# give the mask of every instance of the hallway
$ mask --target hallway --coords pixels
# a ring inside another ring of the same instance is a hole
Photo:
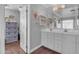
[[[21,49],[19,45],[20,45],[19,42],[14,42],[10,43],[7,43],[5,46],[5,54],[25,54],[25,52]]]

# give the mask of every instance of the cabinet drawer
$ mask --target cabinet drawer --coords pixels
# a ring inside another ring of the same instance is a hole
[[[62,39],[62,34],[56,33],[55,32],[54,38],[55,36],[55,40],[61,41]]]

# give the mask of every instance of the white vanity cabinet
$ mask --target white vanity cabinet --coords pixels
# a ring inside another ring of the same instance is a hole
[[[62,39],[61,36],[63,36],[57,33],[47,32],[41,32],[42,43],[44,46],[57,52],[62,52]]]
[[[41,32],[42,46],[43,44],[46,48],[47,47],[51,49],[54,49],[54,38],[53,33],[49,32]]]
[[[63,39],[62,44],[62,48],[63,52],[61,53],[70,54],[74,54],[75,52],[75,35],[69,34],[63,34],[62,39]]]
[[[50,32],[42,31],[42,36],[41,34],[42,38],[42,44],[46,47],[60,53],[69,54],[73,54],[78,53],[79,55],[79,34],[77,33],[78,34],[73,33],[61,32],[63,33],[54,32]]]

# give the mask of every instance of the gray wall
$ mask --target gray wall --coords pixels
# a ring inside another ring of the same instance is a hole
[[[2,6],[0,6],[0,54],[5,53],[5,22],[4,18],[5,14],[5,8]]]
[[[7,17],[11,15],[15,16],[15,20],[18,24],[19,26],[20,20],[20,12],[18,10],[14,10],[6,8],[5,9],[5,17]]]
[[[44,28],[40,26],[40,24],[35,23],[35,18],[34,20],[33,13],[32,12],[36,11],[37,12],[41,15],[45,16],[46,17],[52,18],[52,8],[43,6],[44,5],[38,4],[33,5],[35,4],[31,5],[30,6],[30,50],[31,50],[39,46],[39,44],[40,46],[42,41],[41,40],[41,29],[42,29]]]
[[[30,5],[30,51],[35,48],[41,44],[41,38],[40,25],[35,23],[34,19],[32,14],[33,10],[37,10],[35,11],[39,10],[39,7],[36,5]]]

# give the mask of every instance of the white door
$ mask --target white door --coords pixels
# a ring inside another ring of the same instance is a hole
[[[5,52],[5,22],[4,18],[5,12],[4,14],[5,9],[4,6],[0,6],[0,54],[6,53]]]
[[[20,10],[20,46],[26,53],[26,43],[27,45],[26,40],[27,40],[26,37],[26,19],[27,21],[26,14],[26,7],[22,8]]]

